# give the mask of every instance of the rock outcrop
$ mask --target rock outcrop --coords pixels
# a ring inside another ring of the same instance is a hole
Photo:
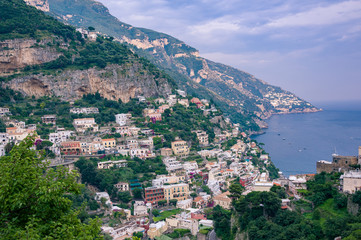
[[[50,11],[49,6],[49,4],[47,0],[24,0],[28,5],[33,6],[40,10],[45,12],[49,12]]]
[[[5,74],[10,73],[17,69],[26,67],[24,66],[41,64],[47,62],[57,59],[61,54],[56,51],[54,47],[51,47],[46,44],[53,40],[47,39],[38,42],[34,39],[8,39],[10,40],[0,41],[0,76]]]
[[[171,93],[171,87],[166,79],[157,79],[146,71],[140,63],[132,63],[134,64],[114,65],[110,65],[103,69],[92,68],[85,70],[68,70],[52,75],[45,75],[41,74],[15,78],[4,85],[21,92],[25,95],[39,97],[47,95],[54,95],[68,101],[74,100],[79,98],[85,94],[99,92],[103,97],[114,100],[120,99],[124,102],[128,102],[132,98],[136,97],[140,95],[148,97],[166,96]]]

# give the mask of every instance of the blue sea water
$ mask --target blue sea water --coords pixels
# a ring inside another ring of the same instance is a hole
[[[286,175],[306,173],[316,173],[316,162],[320,160],[325,160],[332,161],[332,154],[336,152],[338,154],[352,156],[358,154],[358,146],[361,146],[361,102],[347,103],[321,103],[317,106],[323,108],[323,112],[300,114],[278,115],[273,116],[267,121],[269,128],[265,130],[265,134],[255,136],[252,138],[265,144],[264,148],[270,155],[271,159],[276,166]]]

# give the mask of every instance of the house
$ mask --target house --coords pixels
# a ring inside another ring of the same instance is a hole
[[[134,216],[143,216],[148,215],[148,209],[144,202],[142,201],[135,201],[134,206]]]
[[[119,182],[113,186],[118,189],[118,191],[122,192],[129,191],[129,183],[125,182]]]
[[[161,150],[161,156],[169,157],[170,156],[174,153],[173,152],[171,148],[163,148],[159,149]]]
[[[154,238],[162,235],[168,228],[168,224],[164,221],[158,221],[160,222],[150,224],[149,226],[149,230],[147,232],[148,237],[152,239],[154,239]]]
[[[232,200],[227,196],[230,195],[230,192],[226,191],[228,192],[225,192],[214,197],[213,196],[213,200],[215,204],[215,205],[219,205],[224,208],[226,209],[230,209],[231,208],[231,204]]]
[[[116,121],[116,123],[120,125],[120,126],[124,126],[130,123],[130,121],[132,117],[132,115],[130,114],[117,114],[115,115]]]
[[[56,115],[43,115],[45,116],[41,117],[42,123],[49,124],[57,125],[56,124]]]
[[[6,145],[9,141],[9,137],[8,133],[0,133],[0,145]]]
[[[193,172],[197,172],[198,170],[198,165],[196,161],[188,161],[190,162],[185,162],[183,165],[184,170],[188,171],[186,172],[188,173]]]
[[[253,187],[253,191],[265,191],[269,192],[273,185],[273,183],[271,182],[262,182],[258,181],[254,183]]]
[[[184,210],[192,207],[193,200],[191,199],[185,199],[187,200],[182,200],[177,202],[176,207],[179,208],[184,209]]]
[[[164,188],[160,187],[148,187],[146,188],[145,189],[145,201],[148,202],[152,203],[152,204],[156,203],[161,200],[164,200]]]
[[[198,224],[198,220],[190,218],[189,214],[185,214],[187,215],[177,215],[172,217],[166,218],[166,222],[168,223],[169,227],[184,229],[188,229],[190,230],[192,235],[196,235],[198,233],[198,229],[199,225]]]
[[[196,133],[197,137],[198,140],[200,145],[203,146],[207,146],[209,143],[209,139],[208,135],[205,131],[200,130],[196,131],[192,131]]]
[[[127,165],[127,161],[125,160],[118,160],[116,161],[112,161],[98,162],[97,166],[99,170],[100,169],[108,169],[114,167],[119,168],[128,166]]]
[[[65,131],[59,131],[55,133],[50,133],[49,136],[49,141],[55,144],[65,141],[69,140],[70,138],[74,133],[75,132],[66,130],[68,131],[63,130]]]
[[[186,141],[179,140],[171,143],[171,145],[174,155],[181,156],[187,156],[189,153],[189,149],[188,145]]]
[[[80,141],[65,141],[60,143],[61,147],[61,153],[65,155],[80,155],[82,151],[81,145]]]
[[[180,104],[186,107],[189,107],[189,100],[187,99],[178,99],[178,104]]]
[[[352,194],[356,192],[357,191],[361,190],[361,171],[355,170],[357,171],[350,171],[346,172],[340,177],[342,186],[343,193],[344,192]]]
[[[7,108],[1,107],[0,110],[0,117],[3,116],[7,115],[11,115],[11,111],[10,113],[9,108]]]
[[[114,149],[116,146],[116,140],[113,138],[109,139],[102,139],[102,144],[105,149]]]
[[[94,107],[85,108],[85,107],[83,108],[72,108],[70,109],[70,113],[77,114],[98,114],[99,112],[98,108]]]
[[[198,196],[194,199],[193,203],[194,202],[195,207],[200,208],[202,208],[206,206],[206,201],[202,198],[204,197]]]
[[[159,106],[157,110],[158,113],[163,114],[165,110],[170,108],[170,106],[166,104]]]
[[[103,201],[101,200],[102,198],[106,199],[105,204],[109,206],[112,206],[112,202],[111,202],[109,194],[106,192],[96,192],[95,199],[95,200],[99,202]]]
[[[178,171],[183,169],[183,166],[180,161],[179,161],[174,157],[168,157],[170,158],[165,158],[164,157],[163,162],[166,166],[166,170],[169,172],[173,172]]]
[[[97,132],[99,129],[97,124],[96,123],[94,118],[83,118],[79,119],[74,119],[73,121],[73,125],[77,132],[84,132],[89,129],[90,129],[94,132]]]
[[[165,199],[169,204],[169,200],[175,199],[179,201],[183,200],[188,199],[189,193],[189,185],[184,183],[179,184],[167,185],[163,186]]]

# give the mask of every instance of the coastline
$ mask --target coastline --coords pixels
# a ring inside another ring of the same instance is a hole
[[[277,115],[281,115],[298,114],[302,114],[315,113],[325,111],[321,108],[313,108],[311,109],[306,109],[302,111],[281,112],[275,113],[269,113],[271,114],[267,117],[261,120],[257,123],[260,128],[260,130],[258,131],[250,131],[249,133],[249,137],[262,135],[266,133],[263,129],[268,129],[268,124],[264,121],[270,119],[272,116]]]

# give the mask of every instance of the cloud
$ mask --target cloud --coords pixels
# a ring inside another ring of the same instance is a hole
[[[277,28],[284,27],[297,27],[314,26],[329,25],[338,24],[354,20],[361,18],[361,1],[348,1],[322,7],[316,7],[306,11],[293,14],[273,20],[264,26]]]

